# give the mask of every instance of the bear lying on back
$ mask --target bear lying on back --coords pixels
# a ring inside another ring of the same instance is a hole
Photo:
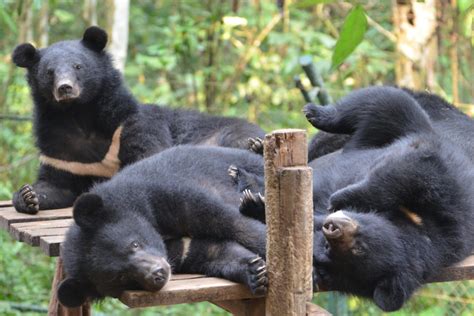
[[[263,137],[263,131],[258,127],[240,119],[210,116],[196,112],[139,104],[124,85],[121,75],[112,65],[110,56],[104,51],[107,41],[107,33],[98,27],[89,27],[80,40],[58,42],[46,48],[37,49],[30,44],[20,44],[13,52],[13,61],[17,66],[27,68],[27,77],[34,103],[34,131],[41,161],[37,182],[32,185],[26,185],[13,195],[14,206],[20,212],[35,213],[39,210],[71,206],[77,196],[90,188],[93,183],[111,177],[122,167],[170,147],[181,144],[198,144],[242,148],[246,147],[248,137]]]
[[[172,271],[184,273],[198,273],[225,278],[246,284],[254,294],[264,294],[266,289],[265,248],[265,225],[238,213],[240,193],[234,182],[226,175],[229,164],[239,164],[254,173],[262,175],[263,169],[262,158],[245,150],[226,148],[198,146],[177,146],[129,166],[108,181],[95,185],[90,192],[82,194],[74,204],[73,215],[75,223],[68,231],[62,255],[68,277],[59,288],[58,296],[62,303],[71,307],[81,305],[86,298],[98,299],[107,296],[118,297],[123,290],[142,289],[156,291],[165,285]]]
[[[471,254],[474,248],[474,174],[473,149],[474,121],[436,97],[424,96],[389,87],[372,87],[352,92],[334,105],[324,106],[307,105],[304,110],[308,119],[315,127],[330,133],[341,133],[351,135],[342,150],[325,155],[309,163],[313,170],[313,201],[315,215],[314,260],[316,283],[322,288],[341,291],[372,298],[379,307],[386,311],[398,310],[418,287],[440,272],[442,268],[453,264]],[[240,208],[243,213],[264,221],[263,199],[254,193],[247,193]],[[252,172],[240,169],[236,172],[241,186],[256,192],[263,191]],[[417,100],[424,102],[423,108]]]

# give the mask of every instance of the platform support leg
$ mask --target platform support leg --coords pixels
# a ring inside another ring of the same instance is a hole
[[[224,309],[230,313],[235,316],[265,316],[265,298],[258,298],[256,299],[233,300],[225,301],[213,301],[212,303]]]
[[[64,274],[62,259],[58,256],[57,260],[52,286],[50,298],[50,302],[48,308],[48,316],[91,316],[91,308],[89,303],[87,302],[81,306],[76,308],[67,308],[61,305],[58,300],[57,294],[57,290],[60,283],[65,277],[65,272]]]

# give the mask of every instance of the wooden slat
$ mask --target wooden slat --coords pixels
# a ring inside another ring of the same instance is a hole
[[[127,291],[123,293],[120,299],[124,304],[130,307],[143,307],[161,305],[167,305],[198,302],[205,301],[217,301],[243,299],[257,297],[252,295],[246,286],[226,280],[217,278],[196,278],[194,279],[184,279],[171,281],[161,290],[157,292],[137,291]]]
[[[193,279],[206,278],[206,276],[201,274],[173,274],[171,278],[171,281],[182,280],[188,280]]]
[[[454,265],[444,269],[441,273],[428,282],[446,282],[451,281],[470,280],[474,280],[474,255],[473,255]]]
[[[49,210],[41,211],[34,215],[19,213],[13,209],[0,212],[0,228],[7,230],[9,225],[14,223],[25,222],[41,221],[50,220],[63,219],[72,218],[72,208],[65,208],[63,209]]]
[[[39,246],[40,244],[40,238],[42,237],[55,236],[65,236],[65,234],[68,229],[68,227],[65,227],[61,228],[52,228],[33,230],[26,231],[22,232],[21,236],[21,240],[26,243],[32,246]]]
[[[65,237],[66,236],[63,235],[59,236],[48,236],[40,237],[39,245],[45,254],[51,257],[54,257],[59,256],[61,243],[64,241]]]
[[[8,201],[0,201],[0,212],[1,210],[1,209],[8,206],[12,206],[13,205],[11,200],[6,200]]]
[[[20,235],[20,232],[29,230],[33,229],[46,228],[54,228],[69,227],[73,223],[73,219],[62,219],[60,220],[48,220],[44,221],[28,222],[14,223],[9,226],[9,232],[13,238],[17,239],[16,237]]]

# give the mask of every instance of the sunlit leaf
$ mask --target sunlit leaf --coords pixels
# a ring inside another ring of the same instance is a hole
[[[298,8],[304,8],[313,6],[318,4],[322,4],[335,2],[335,0],[300,0],[302,1],[297,1],[291,6]]]
[[[334,69],[338,67],[355,49],[362,41],[365,33],[367,29],[367,21],[366,14],[362,6],[358,5],[351,10],[346,18],[342,27],[339,38],[334,49],[332,57],[332,64],[331,68]]]

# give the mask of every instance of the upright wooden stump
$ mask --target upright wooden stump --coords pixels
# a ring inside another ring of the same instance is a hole
[[[50,302],[48,308],[48,316],[91,316],[91,307],[88,301],[81,306],[76,308],[67,308],[60,304],[58,300],[57,294],[57,290],[61,282],[65,277],[62,260],[60,257],[58,257],[53,280],[52,285]]]
[[[265,189],[267,232],[267,269],[269,276],[269,289],[266,301],[266,316],[306,315],[306,304],[312,299],[312,265],[313,221],[312,190],[312,169],[307,166],[307,140],[305,130],[287,129],[285,130],[278,130],[266,135],[264,145],[265,169]]]

